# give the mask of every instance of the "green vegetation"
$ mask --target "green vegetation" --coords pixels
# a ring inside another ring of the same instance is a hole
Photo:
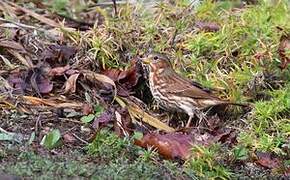
[[[1,160],[0,172],[2,171],[23,177],[42,179],[68,178],[73,177],[99,179],[107,178],[114,179],[154,179],[167,176],[173,178],[182,177],[186,178],[190,177],[180,170],[180,166],[174,162],[158,159],[157,152],[150,150],[145,150],[137,146],[133,145],[131,141],[127,139],[122,139],[105,129],[99,132],[93,142],[87,146],[85,153],[76,150],[68,155],[41,155],[28,151],[23,152],[19,155],[17,150],[6,147],[4,151],[0,151],[0,162]],[[15,156],[17,160],[16,162],[7,161],[7,157]]]
[[[196,173],[199,177],[207,179],[228,179],[232,177],[232,173],[226,168],[222,165],[220,164],[222,160],[220,156],[221,152],[220,150],[220,146],[218,144],[210,147],[196,146],[192,148],[192,152],[193,156],[187,163],[187,168],[191,170]]]

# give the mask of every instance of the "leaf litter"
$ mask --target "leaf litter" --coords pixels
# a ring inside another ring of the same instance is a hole
[[[74,144],[78,141],[89,142],[101,128],[113,126],[113,131],[120,136],[129,136],[139,131],[144,134],[142,138],[135,140],[135,144],[144,148],[153,147],[164,157],[170,159],[181,159],[185,161],[193,156],[191,150],[194,145],[208,146],[219,143],[229,146],[235,146],[237,142],[236,130],[224,126],[224,122],[218,116],[213,116],[205,123],[186,129],[178,124],[171,123],[172,127],[167,124],[155,114],[149,104],[143,103],[150,101],[150,97],[140,94],[146,84],[143,80],[147,80],[146,73],[140,64],[138,56],[127,56],[122,40],[115,37],[110,39],[106,36],[116,36],[117,31],[111,34],[104,28],[106,16],[102,10],[98,15],[105,21],[99,21],[99,29],[94,32],[93,23],[80,22],[72,18],[64,18],[60,15],[52,16],[45,16],[48,14],[39,14],[25,7],[12,2],[4,1],[5,6],[9,7],[9,13],[14,15],[13,26],[7,27],[1,19],[1,31],[11,31],[14,36],[0,39],[1,56],[3,56],[5,75],[3,76],[13,90],[8,95],[6,89],[0,89],[1,93],[8,98],[0,98],[0,104],[12,104],[18,110],[27,113],[32,122],[25,124],[36,133],[38,141],[31,142],[38,148],[42,150],[41,143],[50,150],[55,148],[63,137],[64,146],[68,144]],[[280,69],[286,69],[289,62],[289,36],[281,36],[278,52],[281,59]],[[270,154],[258,154],[256,163],[271,170],[281,167],[282,159],[270,157]],[[222,26],[213,21],[202,21],[195,21],[194,26],[201,31],[214,33],[220,31]],[[160,29],[161,34],[156,34],[153,40],[162,41],[161,33],[170,39],[171,44],[176,44],[182,49],[184,39],[174,33],[169,33],[170,29]],[[90,37],[97,38],[98,36],[106,38],[101,48],[94,54],[90,53],[90,48],[97,49],[90,41]],[[125,68],[104,63],[103,56],[112,61],[120,57],[119,63],[128,64]],[[64,109],[79,112],[72,118],[67,118],[64,113]],[[133,31],[140,35],[147,34],[136,27]],[[106,109],[98,112],[92,107],[97,105]],[[13,129],[12,125],[4,124],[3,129]],[[122,55],[118,56],[113,48],[118,49]],[[35,20],[39,21],[30,27],[29,23]],[[37,117],[35,112],[39,110],[38,105],[42,110]],[[87,102],[86,93],[90,95],[91,101]],[[184,19],[179,19],[177,14],[177,19],[181,24]],[[1,106],[2,109],[9,109],[10,107]],[[43,119],[44,115],[53,119]],[[167,49],[158,48],[163,52]],[[46,131],[56,127],[56,130]],[[66,20],[64,23],[58,19]],[[19,122],[23,125],[27,122]],[[138,37],[128,37],[135,38],[139,41]],[[145,47],[136,47],[140,49]]]

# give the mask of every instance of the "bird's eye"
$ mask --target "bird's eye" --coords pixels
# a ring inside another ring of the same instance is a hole
[[[158,60],[158,56],[154,56],[153,58],[154,60]]]

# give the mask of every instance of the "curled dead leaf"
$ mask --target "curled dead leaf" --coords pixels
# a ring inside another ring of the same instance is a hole
[[[96,73],[92,71],[88,70],[84,70],[80,72],[84,75],[84,77],[93,83],[96,83],[96,81],[103,83],[105,86],[109,86],[107,85],[113,86],[114,90],[114,98],[116,95],[116,91],[117,93],[116,89],[117,90],[115,82],[109,77],[105,75]]]
[[[60,76],[64,75],[66,71],[70,70],[71,67],[68,65],[61,67],[57,67],[50,69],[50,72],[49,70],[48,75],[52,77],[56,76]]]
[[[67,101],[60,100],[54,99],[46,99],[30,96],[22,96],[23,100],[27,103],[30,103],[30,105],[38,106],[40,105],[44,105],[51,106],[57,108],[76,108],[78,109],[83,107],[83,103]]]
[[[19,43],[14,41],[6,40],[0,40],[0,47],[12,49],[20,51],[25,52],[25,50],[23,46]]]
[[[107,69],[102,71],[101,73],[109,77],[114,81],[117,86],[117,94],[121,96],[129,96],[130,94],[130,93],[137,84],[139,79],[141,76],[138,64],[138,61],[135,59],[134,58],[131,62],[131,64],[130,68],[126,70],[114,69]]]
[[[62,62],[71,58],[75,55],[76,51],[76,49],[77,48],[64,45],[58,45],[55,44],[51,45],[46,49],[45,50],[42,54],[42,58],[47,61],[53,63],[55,63],[55,61]]]
[[[64,142],[67,143],[73,143],[77,141],[77,140],[71,133],[67,133],[63,135]]]
[[[127,98],[128,99],[123,98],[123,100],[127,103],[127,107],[130,115],[133,120],[136,119],[138,119],[160,130],[163,130],[167,132],[174,132],[175,130],[175,129],[170,127],[166,124],[162,122],[158,119],[153,117],[140,108],[139,106],[129,99]]]
[[[219,31],[220,27],[219,25],[213,22],[207,22],[201,21],[197,21],[195,24],[196,27],[202,30],[209,32],[214,32]]]
[[[284,35],[280,38],[280,42],[279,46],[278,51],[281,61],[280,67],[282,70],[285,69],[290,62],[290,34],[288,35]]]
[[[22,94],[29,91],[32,92],[37,93],[38,95],[42,94],[46,94],[52,91],[53,87],[53,85],[51,81],[44,75],[42,69],[37,67],[31,69],[23,71],[12,71],[10,74],[8,78],[8,82],[10,86],[14,88],[14,93],[18,93],[17,94],[21,93]]]
[[[47,94],[52,91],[53,87],[53,85],[50,81],[50,80],[45,77],[41,75],[36,79],[35,83],[36,82],[37,83],[37,87],[40,93],[43,94]]]
[[[152,147],[156,148],[159,153],[163,156],[168,159],[180,159],[185,160],[190,157],[190,150],[192,146],[193,136],[179,133],[175,133],[163,134],[151,133],[153,134],[147,134],[140,140],[136,140],[135,143],[139,146],[146,148],[148,147]]]
[[[65,94],[70,92],[71,93],[75,93],[76,89],[76,83],[78,78],[80,74],[78,73],[79,74],[74,74],[69,77],[65,83],[64,88],[65,86],[64,92]]]
[[[281,159],[277,158],[278,157],[273,157],[270,153],[262,152],[257,152],[256,155],[258,159],[257,159],[256,163],[264,167],[271,169],[277,168],[281,168],[282,167],[282,163]]]

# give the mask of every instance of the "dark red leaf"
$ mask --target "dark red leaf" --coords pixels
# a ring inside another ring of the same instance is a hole
[[[88,104],[84,104],[82,112],[83,112],[83,115],[87,115],[92,113],[93,112],[93,108],[92,105]]]
[[[52,77],[57,76],[61,76],[65,74],[67,70],[68,71],[70,68],[70,66],[68,65],[61,67],[56,67],[52,69],[48,72],[48,75]]]
[[[197,21],[195,24],[196,27],[202,30],[210,32],[215,32],[219,30],[220,28],[221,27],[217,24],[213,22],[207,22],[201,21]]]
[[[284,35],[280,38],[280,42],[278,51],[280,56],[281,62],[280,67],[281,69],[285,69],[290,62],[290,35]]]
[[[43,72],[40,68],[36,67],[27,71],[17,71],[11,72],[11,73],[8,78],[8,83],[15,89],[15,93],[24,93],[27,91],[33,91],[33,90],[38,94],[46,94],[52,91],[53,87],[53,85],[49,79],[44,75],[42,74]]]
[[[99,117],[95,118],[94,121],[92,125],[94,129],[98,129],[100,126],[100,124],[105,125],[112,121],[113,119],[114,114],[114,110],[110,108],[108,109],[102,113]]]
[[[65,143],[72,143],[76,142],[77,139],[70,133],[67,133],[63,135],[63,138]]]
[[[137,64],[137,60],[132,60],[131,62],[131,66],[130,68],[126,70],[112,69],[107,69],[102,71],[102,75],[103,74],[109,77],[116,83],[118,92],[118,95],[123,96],[128,96],[133,88],[133,87],[137,85],[138,81],[141,76]]]
[[[51,81],[43,76],[41,76],[37,79],[36,83],[37,81],[37,85],[40,93],[45,94],[46,94],[52,91],[53,87],[53,84],[50,82]]]
[[[64,61],[62,60],[67,60],[71,58],[75,55],[76,51],[76,49],[77,48],[64,45],[50,45],[42,54],[42,58],[48,61],[52,62],[56,60],[60,62]]]
[[[273,156],[269,153],[262,152],[258,152],[256,153],[258,160],[257,159],[256,163],[264,167],[271,169],[277,168],[281,168],[282,166],[282,161],[276,157],[271,157]]]
[[[14,88],[14,93],[18,94],[22,94],[24,93],[26,88],[27,88],[27,84],[25,82],[23,78],[23,73],[19,71],[15,72],[13,72],[9,75],[8,80],[9,85],[13,88]]]
[[[152,147],[156,148],[159,153],[163,156],[168,159],[182,159],[184,160],[188,158],[190,154],[190,150],[192,146],[193,138],[193,136],[179,133],[162,134],[164,135],[153,133],[151,134],[147,134],[140,140],[136,140],[135,143],[140,146],[146,148],[151,146]]]

